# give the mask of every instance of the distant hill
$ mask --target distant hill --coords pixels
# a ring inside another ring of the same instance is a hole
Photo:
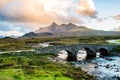
[[[20,36],[0,36],[0,38],[7,38],[5,37],[14,38],[18,38]]]
[[[86,36],[99,35],[103,36],[103,35],[107,36],[112,35],[120,35],[120,32],[112,31],[107,31],[97,30],[89,28],[82,26],[77,26],[71,23],[67,24],[63,24],[59,25],[55,23],[54,23],[49,26],[44,28],[40,28],[34,32],[26,33],[28,34],[23,35],[23,37],[56,37],[71,36]]]
[[[24,34],[23,37],[37,37],[37,34],[33,32],[31,32]]]

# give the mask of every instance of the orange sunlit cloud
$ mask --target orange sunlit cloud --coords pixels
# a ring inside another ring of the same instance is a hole
[[[33,22],[43,24],[49,24],[53,22],[59,23],[68,22],[74,22],[76,23],[81,22],[80,18],[79,18],[74,15],[68,12],[73,11],[74,14],[79,14],[73,9],[77,9],[77,4],[74,4],[73,6],[72,0],[67,1],[63,0],[35,0],[11,0],[11,2],[9,1],[8,0],[5,2],[3,1],[2,0],[1,4],[5,5],[5,3],[7,4],[8,2],[9,5],[9,2],[11,3],[10,5],[6,6],[6,10],[2,11],[7,15],[4,16],[7,16],[16,21],[31,22],[29,23]],[[95,5],[90,2],[91,1],[93,0],[83,1],[81,0],[80,3],[80,7],[82,7],[78,9],[80,9],[80,14],[90,15],[91,16],[93,12],[92,7]],[[12,3],[13,1],[13,4],[18,4],[16,7],[16,5],[12,5]],[[85,10],[81,10],[81,8],[85,8]],[[89,6],[85,6],[89,4],[90,4]],[[89,8],[90,7],[92,8]]]
[[[80,0],[78,6],[78,10],[77,8],[78,13],[79,13],[86,16],[94,16],[96,11],[95,10],[95,5],[93,1],[94,0]]]

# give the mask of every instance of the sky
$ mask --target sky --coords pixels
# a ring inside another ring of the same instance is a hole
[[[20,36],[28,32],[34,31],[40,28],[41,27],[45,27],[53,23],[54,22],[58,24],[65,24],[72,23],[78,25],[78,26],[83,25],[90,28],[100,30],[112,30],[115,28],[116,28],[120,27],[120,0],[0,0],[0,36]]]

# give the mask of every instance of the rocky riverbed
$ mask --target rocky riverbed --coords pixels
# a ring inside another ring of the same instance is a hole
[[[86,71],[88,74],[96,76],[98,80],[120,80],[120,57],[116,56],[108,56],[110,57],[97,58],[90,60],[82,62],[74,62],[72,63],[76,66],[74,67],[78,67],[82,68],[82,70]]]

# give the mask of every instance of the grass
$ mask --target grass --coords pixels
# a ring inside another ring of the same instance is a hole
[[[84,72],[79,68],[75,68],[70,65],[72,64],[63,64],[57,63],[50,61],[48,57],[54,58],[56,56],[48,54],[50,55],[48,55],[36,54],[32,52],[22,52],[21,54],[17,53],[5,54],[1,54],[0,57],[0,80],[96,80],[94,77],[89,75],[85,72]],[[20,38],[16,39],[7,37],[8,38],[0,39],[0,50],[6,51],[8,50],[12,51],[13,50],[19,50],[32,49],[32,45],[38,44],[39,43],[50,42],[50,44],[55,45],[62,45],[73,44],[84,43],[101,44],[108,44],[104,41],[106,40],[115,39],[120,39],[120,36],[88,36],[84,37],[61,37],[43,38]],[[120,47],[118,47],[114,50],[116,51],[120,51]]]
[[[116,39],[120,39],[120,36],[86,36],[82,37],[55,37],[41,38],[21,38],[15,39],[17,38],[11,38],[7,37],[2,39],[0,39],[0,50],[4,51],[9,50],[7,51],[18,50],[32,49],[32,45],[35,45],[39,43],[50,42],[51,45],[62,45],[75,44],[84,43],[99,44],[109,44],[105,41],[107,40]]]
[[[24,52],[20,54],[19,53],[5,54],[1,54],[0,57],[0,80],[95,80],[95,78],[94,77],[89,75],[85,72],[84,72],[79,68],[75,68],[70,65],[72,64],[63,64],[57,63],[50,61],[48,57],[54,58],[56,56],[50,55],[46,55],[36,54],[32,52]],[[0,50],[6,51],[8,50],[12,51],[13,50],[19,50],[32,49],[32,45],[38,44],[39,43],[50,42],[50,44],[55,45],[62,45],[73,44],[84,43],[101,44],[108,44],[104,41],[106,40],[113,39],[120,39],[120,36],[88,36],[84,37],[61,37],[43,38],[20,38],[16,39],[7,37],[8,38],[0,39]],[[114,50],[119,51],[120,49],[120,47],[119,47]]]
[[[120,40],[115,41],[118,42],[120,42]]]
[[[94,77],[89,75],[85,72],[83,72],[80,68],[76,68],[72,67],[70,63],[65,64],[52,62],[49,58],[49,57],[54,58],[55,56],[48,54],[50,55],[44,55],[31,53],[27,54],[29,53],[23,53],[19,54],[16,53],[12,54],[4,54],[0,55],[0,80],[95,80],[95,78]]]

